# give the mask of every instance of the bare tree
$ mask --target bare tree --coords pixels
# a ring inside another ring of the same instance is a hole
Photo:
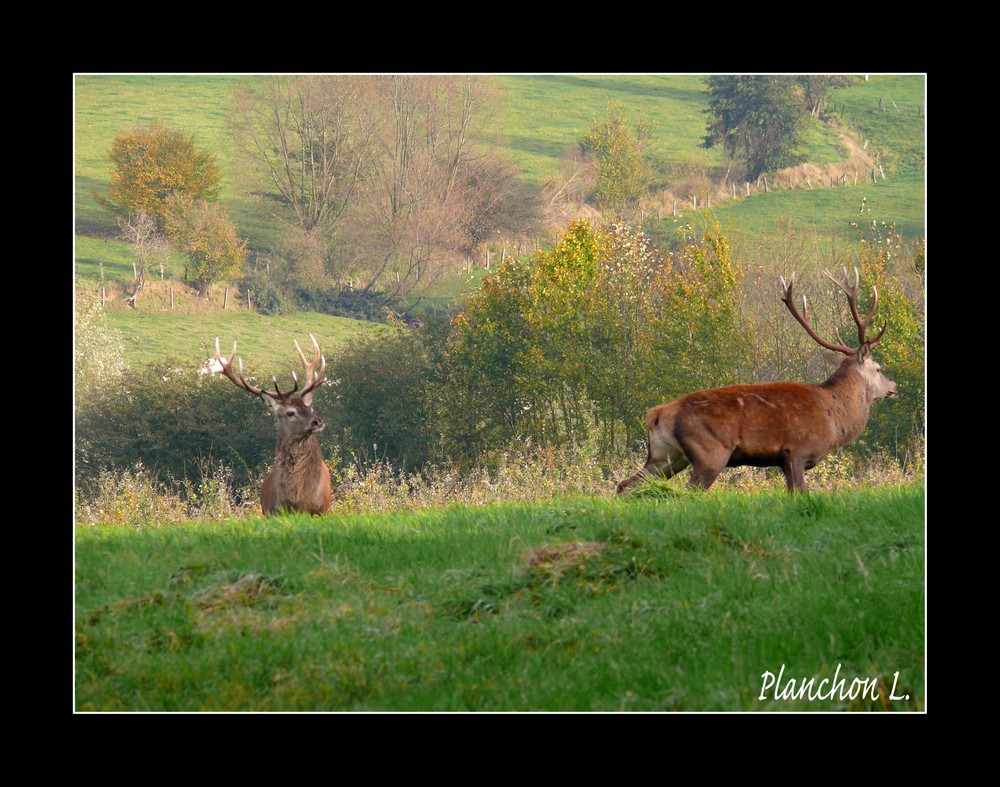
[[[134,279],[131,292],[125,301],[134,309],[139,292],[144,288],[148,271],[159,264],[162,277],[163,265],[169,253],[169,245],[158,229],[156,220],[150,213],[138,212],[117,218],[121,238],[132,246],[136,259],[133,263]]]
[[[510,165],[500,166],[478,144],[496,113],[496,96],[489,78],[471,76],[386,75],[266,77],[249,80],[237,97],[233,123],[243,161],[241,180],[245,188],[261,197],[273,212],[310,240],[310,269],[316,269],[315,244],[322,244],[324,272],[369,293],[378,292],[391,302],[406,296],[412,308],[423,290],[450,267],[461,269],[472,246],[495,230],[517,221],[519,199],[531,200],[530,189],[518,188]]]
[[[374,78],[358,76],[310,76],[270,76],[250,79],[237,91],[232,122],[240,153],[239,179],[244,188],[260,197],[272,214],[307,231],[328,231],[334,226],[367,172],[376,150],[373,144],[378,128],[371,93]]]
[[[381,117],[378,154],[351,210],[351,219],[342,236],[342,264],[357,271],[363,290],[381,289],[391,297],[409,295],[411,302],[450,266],[460,267],[469,244],[468,198],[470,194],[466,172],[485,157],[475,143],[495,113],[490,85],[480,77],[392,75],[374,78],[374,97],[380,108]]]

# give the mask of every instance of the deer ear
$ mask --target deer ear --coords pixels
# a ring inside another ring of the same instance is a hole
[[[267,407],[272,411],[273,411],[277,408],[278,404],[276,400],[265,392],[262,392],[260,397]]]
[[[827,349],[822,349],[822,355],[828,364],[833,367],[837,367],[841,364],[845,357],[843,354]]]
[[[857,358],[859,363],[863,363],[871,357],[871,349],[870,345],[866,342],[859,347],[857,353]]]

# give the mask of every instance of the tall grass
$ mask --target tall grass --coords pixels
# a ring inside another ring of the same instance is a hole
[[[330,465],[335,493],[331,511],[338,515],[425,510],[459,505],[483,507],[512,503],[544,503],[563,498],[613,496],[618,481],[634,473],[644,460],[638,454],[611,464],[599,461],[594,451],[579,448],[559,449],[515,442],[507,450],[471,469],[453,465],[430,465],[417,472],[401,472],[386,460],[377,458],[345,466]],[[83,525],[118,525],[140,527],[205,519],[253,517],[259,512],[261,474],[245,487],[232,484],[232,471],[220,462],[202,462],[199,466],[200,483],[159,478],[141,465],[120,471],[102,473],[97,483],[77,492],[76,522]],[[879,454],[862,458],[848,451],[833,455],[805,475],[809,489],[815,492],[842,492],[863,488],[886,488],[924,482],[923,445],[914,445],[906,458]],[[777,468],[739,467],[725,470],[712,489],[722,493],[761,494],[784,493],[786,480]],[[640,498],[671,498],[699,493],[686,490],[687,471],[670,480],[652,479],[631,494]]]

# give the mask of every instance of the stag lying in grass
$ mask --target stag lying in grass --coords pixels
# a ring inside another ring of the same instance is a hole
[[[216,338],[216,358],[222,369],[218,371],[239,387],[261,398],[277,419],[277,448],[274,466],[263,482],[261,504],[264,515],[281,511],[323,514],[329,509],[332,497],[330,475],[315,435],[324,428],[324,422],[312,410],[313,391],[323,382],[326,363],[315,337],[310,334],[315,350],[315,359],[309,363],[296,340],[294,344],[306,371],[305,386],[298,397],[292,395],[298,390],[298,376],[292,371],[294,387],[283,393],[273,376],[274,390],[268,391],[250,384],[244,379],[242,359],[238,359],[239,373],[233,372],[232,361],[236,354],[236,342],[229,359],[223,358]],[[317,362],[321,367],[315,372]]]
[[[846,270],[842,280],[825,273],[846,295],[858,332],[858,348],[847,347],[837,333],[838,344],[821,339],[809,324],[806,298],[801,315],[793,303],[794,273],[789,284],[782,279],[782,301],[812,339],[831,352],[826,357],[839,365],[830,377],[819,385],[790,382],[778,382],[730,386],[691,393],[647,411],[648,457],[643,470],[618,484],[620,494],[651,476],[669,478],[690,465],[692,470],[688,484],[707,490],[726,466],[781,467],[789,492],[806,491],[804,472],[814,467],[829,454],[853,440],[864,429],[873,402],[898,394],[897,384],[885,377],[870,351],[883,337],[887,324],[871,339],[865,336],[879,300],[874,287],[871,309],[863,320],[857,309],[859,274],[855,268],[855,283],[850,285]]]

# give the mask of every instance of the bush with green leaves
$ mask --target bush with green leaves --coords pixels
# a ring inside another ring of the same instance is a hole
[[[470,300],[456,320],[448,355],[449,406],[444,419],[458,427],[447,430],[495,446],[518,435],[546,443],[584,442],[596,436],[608,457],[645,439],[642,416],[648,407],[689,390],[736,382],[750,342],[738,319],[741,271],[716,223],[708,226],[702,239],[665,258],[651,248],[644,234],[625,224],[597,230],[584,219],[573,224],[551,250],[538,252],[530,262],[507,260]]]
[[[148,472],[161,479],[201,479],[203,462],[221,462],[233,470],[233,485],[240,487],[253,483],[274,460],[275,434],[266,409],[257,398],[237,389],[220,375],[201,373],[197,369],[166,368],[156,365],[125,375],[116,382],[104,385],[99,395],[78,399],[76,416],[77,482],[85,485],[97,479],[102,472],[134,467],[141,463]],[[248,380],[253,370],[247,369]]]
[[[248,273],[239,280],[239,286],[244,295],[249,295],[254,308],[260,313],[271,316],[285,314],[298,310],[299,306],[294,297],[288,290],[277,283],[266,271],[256,270]]]
[[[922,244],[910,245],[903,243],[894,226],[875,220],[871,220],[857,228],[861,236],[853,259],[861,273],[859,292],[871,293],[874,287],[878,293],[878,307],[869,335],[886,323],[886,332],[873,352],[888,377],[897,383],[899,394],[873,409],[866,432],[858,440],[860,450],[889,450],[903,462],[922,462],[926,388],[924,356],[925,332],[923,274],[924,253]],[[845,325],[854,323],[848,318]]]
[[[378,290],[365,290],[345,289],[339,286],[325,288],[300,288],[295,291],[296,300],[302,309],[332,315],[373,322],[388,322],[393,312],[393,306],[403,306],[399,301],[388,294]]]
[[[331,361],[330,366],[337,378],[333,388],[336,392],[333,402],[324,408],[329,431],[336,436],[345,462],[365,465],[384,458],[403,471],[420,466],[430,458],[433,451],[430,401],[428,393],[432,370],[428,354],[418,333],[404,328],[395,328],[381,332],[368,334],[352,342]]]

